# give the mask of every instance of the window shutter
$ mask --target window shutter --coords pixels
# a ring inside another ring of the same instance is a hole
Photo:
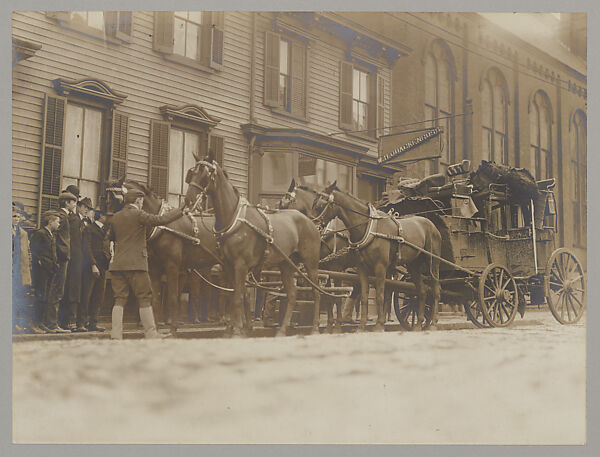
[[[105,27],[106,33],[108,37],[116,37],[117,33],[118,19],[118,12],[114,11],[105,11],[104,14],[105,23]]]
[[[279,34],[270,31],[266,31],[265,36],[265,63],[264,86],[264,105],[276,107],[279,106],[279,75],[280,67],[279,58]]]
[[[155,51],[163,53],[172,54],[173,50],[174,32],[174,13],[167,11],[155,11],[154,16],[154,38],[153,43]]]
[[[385,125],[384,111],[385,101],[385,86],[384,79],[382,75],[377,74],[377,81],[376,98],[377,102],[376,115],[376,124],[377,130],[374,132],[376,137],[383,135],[385,131],[382,129]]]
[[[61,189],[62,167],[62,160],[64,149],[64,138],[66,103],[66,97],[50,96],[46,95],[45,101],[44,120],[44,131],[42,139],[41,175],[40,192],[38,207],[38,221],[40,221],[41,214],[49,209],[58,208],[58,197]]]
[[[199,57],[198,57],[201,63],[206,66],[210,66],[212,59],[212,51],[213,47],[212,40],[213,39],[212,32],[212,15],[215,13],[207,12],[203,12],[202,19],[202,23],[198,37],[199,41],[198,47]]]
[[[306,117],[306,100],[307,96],[306,89],[306,46],[300,42],[292,41],[291,60],[291,113],[301,117]]]
[[[126,42],[130,42],[131,40],[133,29],[133,11],[118,11],[117,14],[115,37],[121,40]]]
[[[126,170],[128,135],[128,125],[129,117],[123,114],[114,111],[113,116],[112,130],[111,151],[111,157],[109,179],[112,180],[118,180],[126,175]]]
[[[210,149],[213,153],[215,161],[223,168],[224,144],[224,137],[216,135],[210,135]]]
[[[212,12],[212,52],[210,66],[217,70],[221,70],[223,63],[224,32],[224,12]]]
[[[149,184],[160,197],[167,198],[168,180],[168,167],[169,145],[169,123],[158,121],[151,121],[151,148],[149,162]]]
[[[352,105],[353,99],[353,66],[351,63],[342,61],[340,67],[340,106],[339,110],[340,114],[339,124],[341,129],[352,129],[353,127]]]

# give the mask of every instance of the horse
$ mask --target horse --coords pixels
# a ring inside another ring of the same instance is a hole
[[[358,259],[354,252],[349,249],[349,240],[347,230],[341,231],[335,225],[328,231],[329,226],[321,233],[320,265],[326,269],[336,271],[343,271],[358,264]],[[296,209],[310,218],[314,221],[317,216],[314,212],[312,206],[314,199],[318,194],[316,190],[304,185],[298,185],[293,177],[287,192],[278,203],[278,209]],[[344,320],[340,300],[327,297],[321,297],[327,303],[328,321],[328,330],[335,325],[339,327]],[[360,287],[354,286],[349,301],[345,306],[353,307],[360,294]],[[333,322],[333,308],[335,304],[337,312],[337,321]],[[347,309],[347,320],[351,319],[351,309]]]
[[[339,217],[345,224],[350,234],[350,247],[358,251],[360,259],[358,270],[361,288],[361,318],[359,328],[364,331],[367,319],[366,310],[369,272],[375,275],[376,298],[378,319],[374,331],[384,331],[384,323],[385,279],[391,275],[398,264],[405,266],[416,287],[418,305],[417,322],[413,329],[420,330],[425,322],[424,314],[427,292],[422,275],[429,273],[432,278],[433,302],[433,312],[432,321],[435,325],[440,295],[439,272],[439,259],[441,252],[441,236],[434,224],[424,217],[412,216],[397,220],[386,214],[379,212],[371,205],[339,189],[335,181],[314,199],[313,210],[319,214],[319,223],[325,224],[335,217]]]
[[[217,264],[222,262],[218,256],[216,240],[210,228],[214,223],[215,219],[214,215],[195,215],[181,218],[168,224],[166,228],[159,227],[152,230],[148,238],[149,264],[149,274],[151,279],[153,294],[153,308],[158,311],[160,302],[161,276],[166,273],[167,281],[167,307],[170,323],[170,331],[174,336],[177,331],[179,319],[180,274],[185,270],[194,269],[200,272],[206,279],[211,268]],[[123,177],[119,181],[109,184],[108,191],[107,210],[114,212],[122,207],[122,202],[117,196],[122,188],[127,190],[136,189],[144,193],[143,211],[153,214],[161,214],[168,210],[169,205],[144,184]]]

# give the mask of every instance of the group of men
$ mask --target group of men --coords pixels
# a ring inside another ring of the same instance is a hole
[[[15,211],[25,217],[23,206],[17,202],[13,202],[13,266],[17,251],[21,264],[29,254],[31,258],[30,283],[33,289],[33,310],[30,314],[24,327],[15,329],[31,333],[101,332],[105,330],[98,326],[97,316],[98,310],[104,299],[106,273],[110,260],[110,252],[106,237],[105,214],[94,208],[90,197],[80,198],[78,186],[70,185],[58,197],[59,209],[46,211],[42,215],[39,229],[30,234],[27,254],[22,248],[27,245],[27,238],[20,236],[18,249],[14,249],[15,232],[21,230],[20,224],[15,225]],[[25,287],[22,278],[16,278],[13,274],[13,302],[25,301],[23,292],[18,286]]]
[[[32,288],[34,297],[33,310],[29,315],[27,325],[14,324],[15,330],[36,333],[103,332],[97,321],[98,311],[103,302],[107,275],[109,270],[114,298],[111,339],[123,339],[123,311],[131,290],[135,296],[139,307],[140,319],[147,338],[158,338],[162,336],[156,329],[152,307],[152,293],[148,271],[146,239],[146,228],[166,224],[183,216],[181,208],[160,216],[149,214],[142,210],[144,193],[134,190],[124,195],[124,208],[111,217],[110,225],[106,224],[106,215],[93,205],[89,197],[80,198],[78,188],[71,184],[58,197],[59,209],[43,212],[39,229],[28,236],[22,225],[27,215],[22,204],[13,201],[13,317],[18,314],[18,309],[23,307]]]

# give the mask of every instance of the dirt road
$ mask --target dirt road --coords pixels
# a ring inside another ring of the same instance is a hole
[[[541,321],[542,325],[504,329],[431,331],[420,333],[397,333],[322,335],[305,337],[144,341],[140,340],[111,341],[97,340],[21,342],[13,344],[13,437],[15,442],[82,443],[373,443],[401,444],[418,443],[580,444],[585,442],[585,391],[586,387],[585,320],[573,327],[559,325],[546,310],[530,313],[528,317]]]

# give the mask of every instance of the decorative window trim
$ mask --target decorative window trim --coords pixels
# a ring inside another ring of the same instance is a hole
[[[18,62],[28,59],[34,56],[36,52],[42,48],[41,44],[31,42],[24,40],[13,38],[12,41],[12,58],[13,66]]]
[[[107,105],[114,106],[121,104],[127,97],[127,96],[111,89],[106,83],[96,79],[84,79],[75,81],[59,78],[53,81],[55,89],[60,95],[67,96],[76,95],[84,97],[89,97],[93,99],[98,100]]]
[[[171,122],[174,127],[186,128],[196,130],[206,130],[207,132],[218,124],[222,119],[209,115],[205,109],[196,105],[190,104],[177,107],[172,105],[162,105],[159,109],[164,119]]]

